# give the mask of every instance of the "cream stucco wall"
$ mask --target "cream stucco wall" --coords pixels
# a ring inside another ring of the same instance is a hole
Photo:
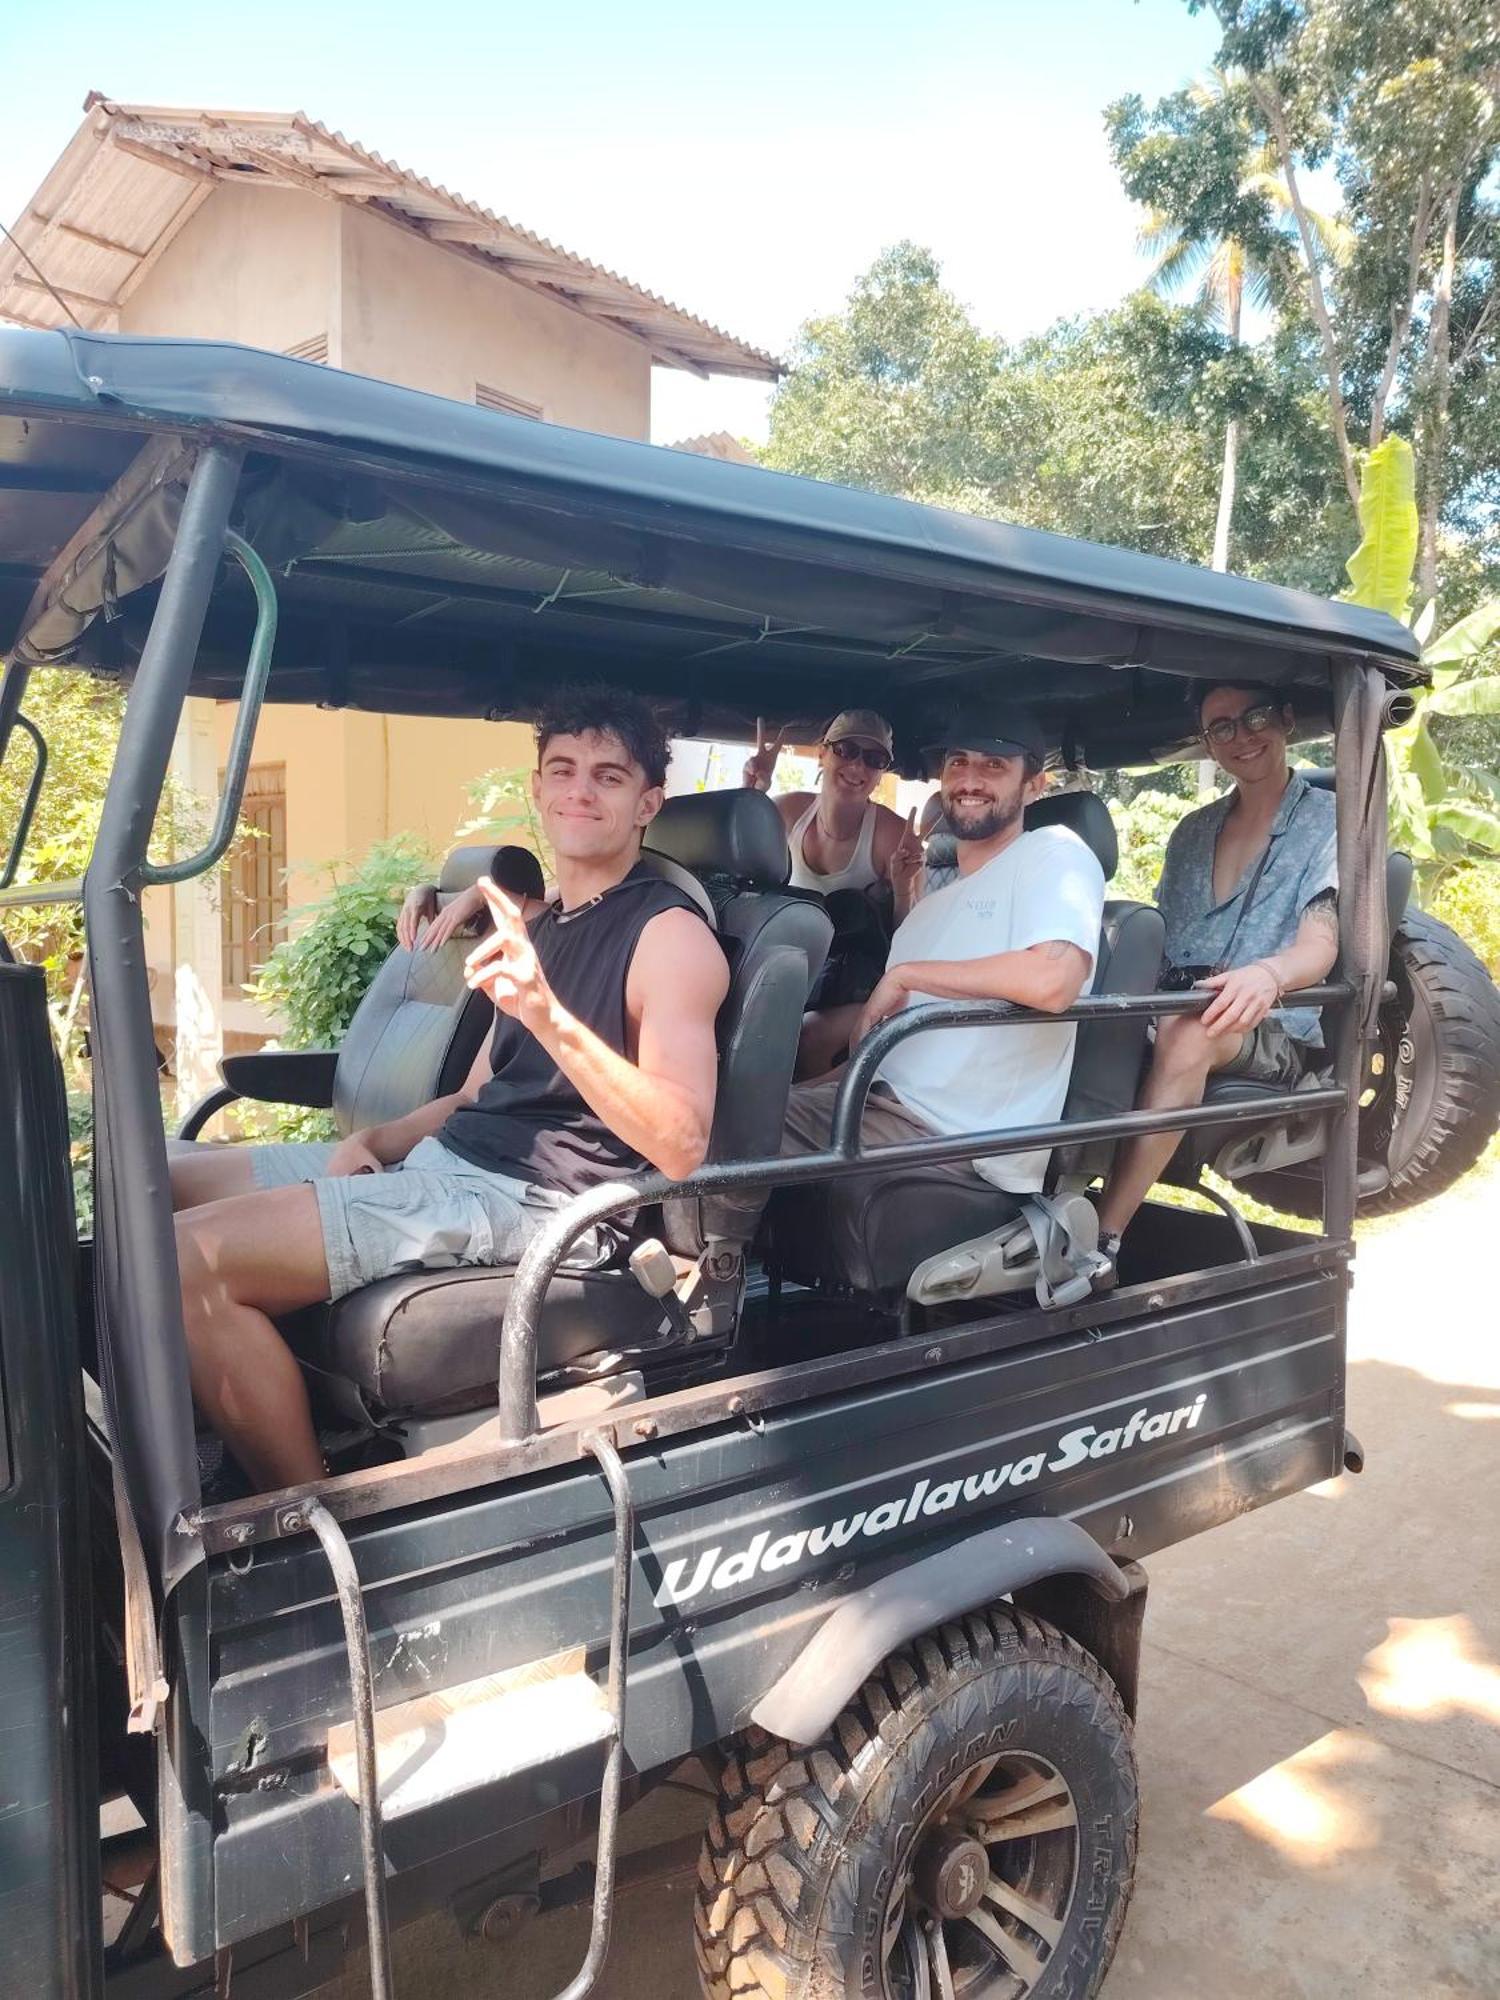
[[[340,211],[336,204],[312,194],[269,188],[221,186],[195,213],[120,310],[121,331],[234,341],[279,352],[326,332],[338,298],[340,263]]]
[[[650,356],[644,345],[457,255],[367,211],[347,209],[341,213],[341,312],[338,328],[338,366],[472,403],[478,382],[541,406],[546,421],[644,440],[650,428]]]

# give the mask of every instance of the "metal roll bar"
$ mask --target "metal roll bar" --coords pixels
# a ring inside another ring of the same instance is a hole
[[[835,1103],[828,1150],[818,1153],[704,1167],[683,1182],[655,1172],[596,1187],[569,1203],[532,1238],[517,1265],[503,1320],[498,1383],[498,1436],[503,1445],[521,1444],[537,1433],[536,1369],[541,1307],[547,1289],[573,1243],[586,1229],[641,1205],[852,1177],[857,1172],[1011,1154],[1158,1132],[1257,1122],[1286,1113],[1330,1113],[1348,1108],[1350,1091],[1342,1085],[1260,1098],[1253,1101],[1124,1113],[905,1142],[864,1151],[860,1115],[881,1063],[900,1042],[919,1032],[964,1026],[1078,1022],[1203,1012],[1215,997],[1205,990],[1177,993],[1087,996],[1055,1014],[1036,1013],[1009,1002],[936,1002],[905,1010],[873,1029],[848,1065]],[[1283,1005],[1326,1007],[1354,998],[1351,985],[1337,981],[1283,995]]]

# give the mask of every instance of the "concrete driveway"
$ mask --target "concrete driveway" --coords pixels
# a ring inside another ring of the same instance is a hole
[[[1367,1450],[1368,1467],[1154,1559],[1138,1738],[1144,1804],[1137,1892],[1104,2000],[1494,2000],[1500,1993],[1500,1281],[1487,1253],[1500,1238],[1500,1177],[1381,1229],[1360,1246],[1352,1319],[1349,1421]],[[396,1942],[400,1994],[544,2000],[570,1979],[582,1956],[584,1924],[572,1913],[533,1923],[509,1954],[459,1938],[446,1918],[414,1927]],[[612,2000],[698,2000],[690,1946],[690,1876],[624,1896],[604,1990]],[[693,1825],[694,1802],[669,1796],[652,1804],[658,1839]],[[352,2000],[367,1989],[354,1967],[322,2000]]]

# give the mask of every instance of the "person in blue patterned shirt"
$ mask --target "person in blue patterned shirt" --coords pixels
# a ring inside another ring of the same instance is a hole
[[[1141,1108],[1168,1109],[1200,1103],[1210,1074],[1233,1075],[1291,1089],[1325,1060],[1318,1011],[1280,1008],[1283,993],[1323,981],[1338,953],[1335,800],[1288,764],[1294,713],[1279,692],[1263,683],[1205,683],[1198,702],[1199,733],[1208,753],[1233,782],[1231,792],[1183,818],[1170,838],[1156,894],[1166,925],[1165,953],[1168,969],[1197,973],[1187,982],[1212,990],[1215,998],[1201,1016],[1166,1016],[1158,1023],[1151,1066],[1139,1100]],[[1100,1204],[1100,1247],[1113,1261],[1122,1231],[1177,1149],[1180,1133],[1148,1134],[1121,1147]]]

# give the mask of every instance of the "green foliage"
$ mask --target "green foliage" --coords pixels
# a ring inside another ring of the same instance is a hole
[[[1238,348],[1212,325],[1209,316],[1141,293],[1110,312],[1062,323],[1013,349],[984,335],[943,285],[931,254],[906,243],[886,252],[856,285],[842,313],[809,322],[801,336],[796,367],[773,401],[767,465],[1174,557],[1206,561],[1212,545],[1225,425],[1232,416],[1247,419],[1239,472],[1237,566],[1328,592],[1348,543],[1348,512],[1334,472],[1315,371],[1294,339]]]
[[[81,1238],[91,1234],[93,1219],[92,1157],[93,1145],[93,1107],[91,1093],[84,1091],[68,1091],[67,1109],[70,1163],[77,1232]]]
[[[1448,869],[1426,904],[1432,914],[1451,927],[1468,942],[1496,980],[1500,980],[1500,864],[1490,860],[1461,863]]]
[[[1270,151],[1300,227],[1287,233],[1294,269],[1283,305],[1313,328],[1343,478],[1353,489],[1361,444],[1376,445],[1394,423],[1414,442],[1421,537],[1419,580],[1423,596],[1435,596],[1443,535],[1484,536],[1500,494],[1500,186],[1499,15],[1492,0],[1186,0],[1192,13],[1210,7],[1224,30],[1216,61],[1243,77],[1243,102],[1251,130]],[[1335,237],[1315,229],[1302,190],[1308,172],[1329,167],[1336,174],[1343,200]],[[1153,115],[1161,127],[1171,118],[1171,99]],[[1214,135],[1198,130],[1200,152]]]
[[[1432,894],[1450,865],[1500,853],[1500,776],[1482,756],[1491,745],[1486,734],[1462,726],[1500,713],[1500,674],[1483,672],[1489,648],[1500,634],[1500,598],[1480,606],[1428,645],[1422,657],[1433,673],[1432,691],[1419,697],[1413,720],[1387,736],[1392,838],[1417,860],[1425,893]],[[1403,439],[1391,437],[1365,458],[1360,513],[1367,534],[1349,568],[1352,601],[1389,612],[1410,604],[1410,568],[1417,552],[1417,509],[1413,493],[1412,450]],[[1430,624],[1430,604],[1417,622],[1420,629]]]
[[[1120,861],[1110,887],[1111,896],[1143,902],[1154,902],[1169,837],[1182,818],[1200,802],[1180,793],[1142,789],[1126,804],[1112,807],[1119,839]]]
[[[466,789],[474,808],[472,816],[458,827],[456,837],[461,842],[493,842],[497,845],[516,844],[528,847],[540,858],[545,876],[550,882],[554,873],[550,847],[533,799],[531,769],[486,772],[468,784]]]
[[[23,711],[45,736],[48,749],[47,774],[17,879],[24,884],[80,876],[92,850],[125,701],[121,689],[76,671],[36,669],[29,680]],[[16,956],[45,967],[50,1000],[65,1005],[73,987],[68,964],[82,948],[82,915],[79,906],[56,905],[6,911],[3,928]],[[31,745],[17,734],[0,769],[0,841],[6,849],[18,821],[32,770]]]
[[[323,897],[290,913],[292,934],[277,944],[257,976],[249,996],[282,1022],[281,1042],[288,1048],[336,1048],[374,975],[396,944],[396,917],[406,891],[417,882],[431,879],[432,857],[411,836],[399,836],[375,845],[364,859],[346,873],[332,867],[333,884]]]

